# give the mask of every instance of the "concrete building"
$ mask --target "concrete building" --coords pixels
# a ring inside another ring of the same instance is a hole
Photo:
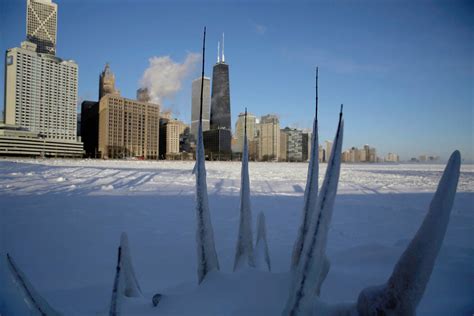
[[[363,162],[368,162],[369,160],[367,156],[367,153],[365,149],[360,149],[362,150],[358,150],[358,161]]]
[[[265,161],[272,160],[278,160],[280,156],[280,126],[278,117],[274,115],[267,115],[262,117],[258,126],[258,158]]]
[[[322,146],[323,145],[319,145],[318,154],[318,161],[320,162],[324,162],[325,156],[325,151]]]
[[[208,159],[213,160],[231,160],[232,157],[231,144],[232,137],[231,130],[225,129],[212,129],[203,133],[203,140],[205,149],[205,153]]]
[[[99,106],[99,132],[98,145],[101,158],[116,158],[139,157],[145,159],[158,159],[159,149],[159,136],[160,110],[159,105],[127,99],[116,94],[107,94],[100,99]]]
[[[279,160],[282,161],[288,161],[287,153],[288,143],[288,135],[284,130],[280,130],[280,153]]]
[[[224,39],[223,37],[222,48],[222,54],[220,55],[218,50],[217,63],[213,66],[212,88],[210,118],[210,129],[224,129],[231,130],[230,94],[229,65],[225,63],[224,48]]]
[[[235,131],[236,145],[235,152],[242,153],[243,151],[244,137],[245,117],[245,113],[240,113],[237,120],[235,127]],[[250,113],[247,113],[247,138],[248,142],[255,139],[256,134],[256,123],[257,119],[256,116]]]
[[[181,125],[179,121],[175,120],[169,120],[160,126],[160,131],[163,149],[163,154],[162,158],[168,159],[172,159],[180,153],[180,134]]]
[[[287,161],[294,162],[299,162],[303,161],[303,134],[301,130],[300,130],[287,127],[281,131],[287,134],[287,151],[286,155],[287,157]]]
[[[399,161],[399,156],[397,154],[393,153],[388,153],[386,158],[385,161],[387,162],[391,162],[398,163]]]
[[[37,45],[29,42],[23,42],[20,48],[8,49],[6,53],[5,84],[5,124],[16,125],[26,128],[35,133],[40,133],[49,139],[66,140],[72,142],[76,141],[77,121],[76,105],[77,101],[78,66],[74,61],[66,61],[52,55],[36,53]]]
[[[98,158],[99,156],[98,140],[99,130],[99,102],[93,101],[83,101],[81,105],[81,133],[80,133],[82,142],[84,143],[84,148],[86,157],[93,158]]]
[[[55,56],[56,50],[57,15],[57,5],[50,0],[27,0],[26,41],[22,42],[20,47],[11,48],[6,51],[5,58],[4,116],[5,130],[12,134],[28,131],[32,133],[27,137],[34,143],[35,135],[46,142],[68,143],[82,153],[82,143],[77,141],[78,124],[76,108],[77,104],[78,66],[73,60],[64,60]],[[63,155],[71,157],[68,147],[54,145],[55,149],[53,156],[62,156],[59,151],[62,147],[67,151]]]
[[[115,94],[120,95],[120,91],[115,88],[115,76],[110,69],[110,67],[109,63],[106,63],[105,69],[102,71],[99,77],[99,101],[104,96],[108,94]]]
[[[148,88],[139,88],[137,91],[136,96],[137,100],[142,102],[146,102],[150,103],[151,102],[151,98],[149,94]]]
[[[369,158],[368,162],[374,163],[377,162],[377,158],[376,149],[372,147],[370,147],[369,150],[369,154],[368,158]]]
[[[82,157],[84,153],[82,143],[78,142],[73,142],[62,140],[48,139],[42,136],[40,133],[32,132],[25,128],[19,126],[0,123],[0,155],[5,156],[47,157],[55,157],[78,158]]]
[[[27,19],[26,28],[26,36],[28,41],[37,45],[37,52],[55,55],[56,51],[57,25],[57,4],[52,2],[51,0],[27,0],[27,10],[26,15]]]
[[[325,141],[325,153],[324,162],[328,162],[329,161],[332,150],[333,142],[329,141]]]
[[[312,133],[310,132],[302,132],[302,161],[309,161],[309,160],[311,153],[311,141]]]
[[[191,133],[197,141],[197,136],[199,124],[200,108],[201,88],[201,84],[202,78],[200,77],[192,81],[191,107]],[[203,131],[206,131],[210,129],[210,109],[211,105],[210,86],[210,78],[204,77],[203,92],[203,103],[202,124]]]
[[[217,63],[213,66],[210,118],[210,130],[204,132],[203,136],[205,151],[209,159],[230,160],[232,156],[231,144],[232,140],[231,123],[230,98],[229,65],[225,63],[224,50],[222,48],[222,54],[218,53]]]

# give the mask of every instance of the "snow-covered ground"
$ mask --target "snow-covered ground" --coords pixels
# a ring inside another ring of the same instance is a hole
[[[156,293],[170,293],[172,303],[173,295],[189,293],[197,285],[195,237],[195,178],[191,173],[194,162],[107,161],[93,160],[50,160],[0,160],[0,254],[10,253],[34,285],[55,308],[69,314],[73,312],[89,315],[107,312],[115,273],[116,254],[121,232],[127,231],[137,277],[147,299]],[[331,263],[331,269],[321,291],[322,298],[329,302],[355,301],[360,289],[385,282],[402,252],[422,222],[445,165],[389,165],[369,164],[353,165],[343,164],[329,237],[327,253]],[[455,201],[446,237],[426,292],[418,308],[418,315],[471,315],[474,311],[474,165],[463,165]],[[285,297],[288,288],[278,288],[277,284],[288,284],[283,273],[289,270],[292,248],[300,222],[307,168],[305,163],[251,163],[250,172],[254,235],[257,213],[262,210],[266,215],[267,235],[277,297]],[[226,275],[218,281],[252,277],[252,272],[231,275],[239,221],[240,162],[207,162],[209,201],[221,269]],[[160,315],[180,315],[189,310],[183,304],[176,295],[175,311],[162,306]],[[235,296],[233,303],[244,305],[253,296],[258,300],[263,294],[257,285],[254,292],[242,297]],[[205,304],[216,305],[215,314],[224,315],[219,306],[229,304],[224,296]],[[2,269],[0,289],[9,281]],[[283,309],[284,302],[274,302],[274,311]],[[327,165],[322,164],[320,174],[320,184]],[[13,290],[9,288],[7,293],[0,293],[3,298],[11,296]],[[233,288],[228,293],[240,293]]]

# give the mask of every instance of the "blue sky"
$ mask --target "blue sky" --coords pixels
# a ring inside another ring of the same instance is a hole
[[[474,5],[472,1],[242,1],[227,0],[223,1],[79,0],[56,0],[59,10],[57,56],[66,59],[73,59],[79,64],[79,99],[97,100],[99,74],[106,62],[110,62],[118,87],[124,96],[133,98],[151,57],[168,56],[177,63],[183,63],[189,53],[200,53],[203,25],[208,26],[206,75],[211,76],[217,53],[217,42],[224,31],[226,61],[230,66],[232,125],[245,106],[256,115],[279,114],[282,126],[310,128],[314,112],[314,67],[320,65],[320,140],[332,139],[336,128],[339,104],[345,104],[345,133],[344,148],[369,144],[377,148],[380,155],[396,151],[404,160],[422,154],[440,155],[445,160],[454,149],[460,149],[465,160],[474,160],[473,137],[474,103]],[[0,0],[0,47],[2,51],[19,45],[25,37],[26,0]],[[173,109],[180,119],[190,122],[191,80],[201,75],[199,61],[182,81],[182,88],[173,96],[163,100],[164,107]],[[1,75],[0,92],[3,97],[4,79]]]

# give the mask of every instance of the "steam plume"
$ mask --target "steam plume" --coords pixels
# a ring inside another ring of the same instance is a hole
[[[181,89],[183,79],[190,74],[196,64],[199,60],[200,55],[196,53],[188,53],[183,63],[174,62],[169,56],[154,56],[149,59],[149,67],[144,72],[140,82],[140,87],[148,89],[150,100],[154,103],[161,103],[162,99],[171,98]]]

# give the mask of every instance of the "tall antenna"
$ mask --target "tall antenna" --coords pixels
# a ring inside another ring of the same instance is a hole
[[[245,115],[244,130],[244,143],[247,139],[247,107],[245,107]]]
[[[316,92],[315,96],[316,100],[316,112],[315,119],[317,122],[318,108],[318,65],[316,68],[316,88],[315,86]]]
[[[220,43],[218,40],[217,51],[217,63],[220,63]]]
[[[223,63],[225,62],[224,49],[224,32],[222,35],[222,57],[221,59]]]
[[[205,56],[205,47],[206,31],[206,27],[204,27],[203,47],[202,52],[202,66],[201,85],[200,104],[200,109],[199,122],[200,130],[202,130],[202,119],[203,99],[203,90],[204,76]]]

